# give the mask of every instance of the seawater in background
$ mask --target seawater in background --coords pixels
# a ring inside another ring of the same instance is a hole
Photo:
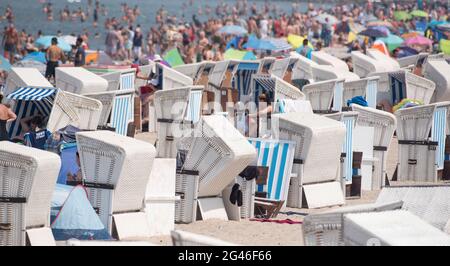
[[[59,22],[59,11],[63,9],[67,5],[72,12],[82,6],[86,13],[88,0],[80,0],[80,3],[63,0],[44,1],[40,0],[0,0],[0,11],[3,15],[5,9],[8,4],[12,6],[15,17],[15,25],[19,32],[23,29],[35,36],[40,29],[44,35],[55,35],[59,29],[65,36],[72,33],[79,34],[86,28],[90,35],[90,49],[104,49],[104,40],[105,36],[104,21],[107,18],[100,15],[97,29],[93,27],[93,16],[92,11],[85,23],[81,23],[79,18],[75,21],[71,21]],[[206,3],[212,8],[210,17],[214,17],[217,3],[222,2],[230,4],[234,4],[236,0],[193,0],[193,5],[189,6],[189,0],[172,0],[168,1],[150,0],[100,0],[100,4],[104,4],[107,8],[109,18],[115,17],[119,20],[123,15],[120,4],[126,2],[129,7],[139,6],[142,15],[137,20],[136,24],[141,24],[145,33],[155,22],[155,16],[158,9],[164,4],[165,9],[172,15],[176,15],[179,21],[184,14],[186,21],[191,22],[193,14],[197,14],[198,6],[202,6],[203,13]],[[270,1],[271,4],[276,3],[279,10],[289,13],[292,11],[292,1],[281,0],[279,1]],[[53,21],[47,21],[47,16],[42,12],[43,2],[51,2],[53,5]],[[248,0],[249,8],[254,1],[259,9],[264,5],[264,1],[260,0],[255,1]],[[306,10],[307,3],[301,2],[299,6],[300,11]],[[209,17],[204,14],[198,17],[202,22]],[[187,9],[183,15],[182,8],[183,3],[187,3]],[[2,31],[7,22],[3,20],[0,25]],[[99,33],[99,39],[94,39],[95,33]],[[330,4],[324,4],[325,8]],[[91,1],[95,4],[95,0]]]

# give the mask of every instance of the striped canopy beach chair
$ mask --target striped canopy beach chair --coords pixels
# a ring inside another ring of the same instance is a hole
[[[50,228],[50,210],[52,197],[61,164],[59,156],[53,153],[40,150],[16,144],[3,140],[0,144],[0,246],[49,245],[55,245],[55,241]]]
[[[21,133],[22,129],[20,122],[21,119],[39,114],[48,120],[46,128],[53,132],[70,124],[81,129],[92,130],[96,130],[101,117],[102,105],[98,100],[93,99],[83,96],[66,92],[53,88],[46,88],[24,87],[16,90],[7,96],[8,100],[13,100],[12,109],[18,117],[16,120],[9,124],[9,135],[11,139],[18,137]]]
[[[142,237],[149,236],[149,232],[146,214],[141,211],[145,197],[146,187],[151,171],[156,152],[154,146],[148,143],[120,135],[110,131],[92,131],[90,132],[77,132],[76,137],[80,158],[82,174],[84,178],[83,185],[87,188],[89,199],[105,227],[119,239],[131,237]]]

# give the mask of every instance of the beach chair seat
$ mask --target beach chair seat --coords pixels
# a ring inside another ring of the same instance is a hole
[[[172,242],[173,246],[236,246],[236,244],[224,241],[214,238],[189,232],[179,230],[175,230],[171,232]]]
[[[365,204],[352,206],[342,207],[334,210],[321,212],[322,213],[311,214],[306,216],[303,221],[303,238],[306,246],[345,246],[343,232],[343,219],[345,214],[352,213],[357,213],[376,212],[400,209],[402,206],[402,201],[391,201],[389,202]]]
[[[287,200],[287,206],[301,208],[303,205],[313,207],[322,207],[328,205],[340,205],[344,204],[344,198],[340,183],[338,170],[341,164],[340,159],[345,138],[345,127],[343,123],[329,118],[313,114],[301,113],[286,113],[284,114],[276,114],[272,116],[273,129],[272,134],[274,139],[285,139],[296,143],[294,155],[294,164],[292,172],[297,175],[291,178]],[[306,202],[302,202],[303,194],[303,189],[306,185],[311,186],[311,194],[306,195]],[[323,195],[327,195],[329,201],[325,203]],[[330,194],[321,194],[320,190],[325,191]],[[328,184],[337,182],[337,188],[335,184]],[[317,197],[318,196],[319,201],[315,201]]]
[[[221,193],[248,164],[255,158],[256,154],[255,150],[248,142],[233,126],[224,116],[217,115],[203,117],[194,131],[194,137],[188,139],[188,152],[177,177],[177,193],[182,189],[189,190],[193,198],[198,195],[200,208],[202,208],[202,202],[203,198],[205,203],[203,207],[211,206],[210,204],[214,204],[213,208],[226,215],[224,208],[223,203],[216,200]],[[186,219],[188,223],[195,221],[195,215],[192,209],[183,209],[183,205],[180,204],[177,212],[184,213],[194,214],[192,219]],[[195,189],[195,176],[198,176],[198,185]],[[184,206],[190,206],[191,202],[187,202]],[[202,217],[206,216],[202,213]]]
[[[314,113],[321,114],[325,114],[341,110],[340,103],[342,102],[340,99],[336,101],[336,105],[332,105],[336,92],[336,96],[341,95],[340,91],[342,91],[343,87],[344,80],[332,80],[317,82],[310,84],[304,86],[302,91],[305,95],[305,99],[310,101],[313,109]]]
[[[450,186],[433,185],[431,186],[403,186],[387,187],[383,188],[377,198],[376,203],[381,204],[392,201],[403,201],[402,209],[406,210],[414,214],[440,230],[449,233],[447,229],[450,222],[450,203],[449,199],[450,195]]]
[[[257,217],[261,217],[267,219],[276,218],[279,212],[283,206],[285,202],[284,200],[273,200],[265,198],[257,197],[255,197],[255,214]]]
[[[416,75],[403,70],[395,72],[389,73],[390,82],[392,97],[392,101],[393,105],[398,104],[401,100],[406,98],[419,100],[426,104],[430,104],[436,86],[434,82],[425,78]]]
[[[377,190],[384,186],[387,175],[387,152],[397,126],[397,118],[391,113],[375,109],[354,104],[350,105],[354,111],[358,112],[357,126],[370,127],[374,128],[373,149],[373,156],[375,160],[372,176],[372,184],[371,186],[373,190]]]
[[[344,243],[347,245],[368,246],[366,245],[379,246],[450,246],[450,236],[430,225],[415,215],[405,210],[394,210],[394,211],[363,213],[352,213],[344,215],[343,228]]]
[[[449,63],[445,59],[442,54],[438,56],[433,55],[428,56],[423,66],[423,76],[428,79],[433,81],[436,85],[435,93],[433,97],[433,102],[447,101],[450,100],[450,67]]]
[[[154,146],[148,143],[120,135],[110,131],[94,131],[90,132],[78,132],[76,135],[81,165],[82,174],[84,178],[83,185],[87,188],[90,202],[99,215],[101,221],[116,238],[121,239],[146,236],[150,235],[146,214],[141,211],[145,197],[146,189],[156,152]]]
[[[433,182],[437,182],[437,176],[436,149],[439,143],[431,138],[431,131],[433,123],[434,114],[436,110],[436,105],[425,105],[397,110],[395,114],[397,121],[397,134],[399,146],[397,177],[397,181],[412,181]]]
[[[56,245],[50,227],[50,210],[52,197],[61,164],[59,156],[53,153],[32,148],[6,141],[1,141],[0,147],[0,246],[48,245]]]

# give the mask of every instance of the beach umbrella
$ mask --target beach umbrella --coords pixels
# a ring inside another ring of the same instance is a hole
[[[439,43],[440,48],[442,52],[446,55],[450,55],[450,40],[441,39]]]
[[[413,48],[406,46],[400,46],[402,47],[398,47],[399,52],[398,53],[398,58],[406,57],[408,56],[417,55],[419,52]]]
[[[391,35],[391,32],[388,27],[384,26],[373,26],[369,27],[369,28],[381,31],[388,36]]]
[[[428,17],[428,13],[424,11],[420,10],[415,10],[410,13],[412,16],[419,17]]]
[[[442,31],[450,31],[450,23],[443,23],[445,24],[438,25],[437,28],[438,29]]]
[[[15,63],[13,66],[16,67],[33,68],[37,69],[40,73],[44,74],[46,70],[46,64],[38,61],[32,60],[24,60],[24,59],[20,61]]]
[[[305,38],[301,36],[293,34],[289,34],[287,38],[287,42],[295,49],[296,49],[303,45],[303,41]],[[314,49],[314,48],[310,41],[308,46]]]
[[[26,61],[35,61],[46,64],[47,62],[46,58],[46,54],[42,52],[33,52],[28,54],[21,60]]]
[[[236,25],[227,25],[219,29],[218,33],[222,34],[233,35],[243,35],[247,34],[247,30],[244,28],[240,26]]]
[[[389,35],[384,32],[377,29],[369,28],[357,34],[360,35],[370,37],[378,38],[381,37],[386,37]]]
[[[429,39],[425,37],[421,36],[415,36],[417,37],[410,38],[405,40],[404,45],[409,46],[428,46],[432,45],[433,42]]]
[[[400,21],[410,20],[412,17],[412,15],[405,11],[396,11],[395,13],[394,11],[394,16],[395,20]]]
[[[429,22],[428,25],[429,26],[433,28],[438,27],[444,25],[449,25],[449,23],[447,21],[433,20]]]
[[[37,46],[43,48],[47,48],[51,46],[51,39],[55,36],[44,36],[39,38],[35,41],[35,42]],[[67,52],[71,50],[71,45],[61,38],[57,38],[58,40],[58,47],[60,47],[63,51]]]
[[[185,64],[177,48],[174,48],[167,52],[163,57],[164,60],[166,61],[173,67]]]
[[[248,40],[248,41],[244,46],[245,49],[254,50],[260,50],[273,51],[275,52],[280,51],[291,50],[292,46],[284,39],[282,38],[269,38],[259,39],[252,35],[251,35]]]
[[[335,16],[325,13],[321,14],[317,15],[319,16],[314,17],[315,20],[320,23],[323,24],[333,25],[338,23],[339,21]],[[326,19],[327,20],[328,18],[328,23],[327,23]]]
[[[401,35],[402,38],[404,39],[408,39],[413,38],[418,36],[422,36],[422,34],[420,32],[412,31],[413,32],[409,32]]]
[[[242,51],[231,48],[227,50],[226,50],[224,54],[224,59],[227,60],[255,60],[257,59],[255,55],[250,51]]]
[[[70,35],[67,35],[63,36],[60,38],[69,44],[72,45],[76,45],[76,43],[77,37],[75,36]]]
[[[402,38],[396,35],[391,34],[386,37],[382,37],[377,39],[385,43],[388,49],[388,50],[392,52],[395,49],[401,46],[404,41]]]
[[[4,57],[0,55],[0,70],[4,70],[8,71],[10,70],[12,66],[9,61],[9,60]]]

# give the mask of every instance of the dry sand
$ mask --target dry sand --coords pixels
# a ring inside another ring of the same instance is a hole
[[[283,224],[242,220],[240,222],[232,221],[209,220],[207,221],[198,221],[191,224],[176,224],[175,227],[177,229],[209,236],[240,245],[267,245],[271,246],[282,245],[289,245],[298,246],[303,245],[302,224]],[[315,210],[307,209],[285,208],[281,212],[277,217],[278,220],[289,219],[295,221],[302,221],[304,216],[310,213],[329,210],[329,208]],[[398,148],[397,139],[394,137],[388,151],[387,170],[389,177],[392,177],[397,163],[397,154]],[[346,202],[347,205],[361,204],[374,202],[378,195],[379,191],[363,191],[360,199],[348,199]],[[154,237],[150,239],[151,242],[162,245],[171,245],[171,241],[169,236],[163,236],[159,237]],[[156,138],[154,134],[150,133],[140,133],[135,138],[154,143]],[[390,184],[393,185],[398,185],[397,181]]]

